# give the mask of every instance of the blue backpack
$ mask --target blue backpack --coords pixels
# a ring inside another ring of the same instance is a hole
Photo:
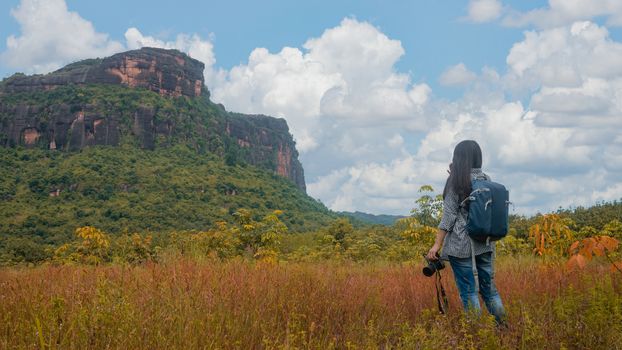
[[[472,239],[477,241],[484,242],[495,241],[504,238],[508,233],[509,191],[501,184],[486,180],[472,180],[472,193],[462,203],[463,207],[468,200],[468,215],[466,229]]]

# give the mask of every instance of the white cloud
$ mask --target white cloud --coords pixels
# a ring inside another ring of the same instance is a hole
[[[19,24],[21,32],[20,36],[10,35],[6,41],[6,51],[1,54],[2,61],[12,68],[23,70],[28,73],[42,73],[57,69],[69,62],[85,58],[104,57],[123,50],[124,46],[119,42],[109,39],[107,34],[97,32],[91,22],[84,19],[77,13],[68,11],[64,0],[22,0],[18,7],[12,10],[11,14]]]
[[[575,86],[580,85],[585,77],[604,78],[609,78],[622,76],[622,66],[619,62],[622,58],[622,44],[612,41],[606,28],[591,22],[576,22],[569,26],[561,27],[540,31],[530,31],[525,33],[525,40],[514,44],[507,58],[507,62],[511,72],[523,81],[540,83],[544,85],[561,86]]]
[[[477,23],[488,22],[497,19],[501,14],[503,7],[500,1],[496,0],[470,0],[468,7],[468,19],[473,22],[479,22]]]
[[[378,208],[382,208],[382,212],[389,213],[404,213],[404,207],[410,205],[415,197],[420,186],[413,170],[416,166],[412,157],[408,156],[393,161],[387,164],[370,163],[347,167],[334,171],[327,175],[319,177],[317,181],[308,185],[309,192],[313,195],[319,194],[329,202],[325,203],[335,210],[342,211],[353,211],[358,210],[370,212],[378,212]]]
[[[507,58],[509,71],[503,78],[508,88],[515,90],[535,91],[531,98],[531,108],[537,112],[536,120],[539,124],[549,126],[573,126],[586,128],[597,127],[619,127],[622,123],[622,50],[622,44],[611,39],[606,28],[590,22],[576,22],[571,25],[557,28],[526,32],[524,40],[513,45]]]
[[[403,137],[399,134],[395,134],[392,138],[387,141],[388,146],[394,148],[398,148],[403,146],[404,142],[404,141]]]
[[[309,193],[319,196],[326,203],[336,210],[365,210],[374,212],[407,213],[417,195],[417,189],[423,184],[432,184],[437,191],[441,191],[445,181],[453,147],[461,140],[474,139],[481,145],[484,155],[484,168],[496,179],[509,187],[519,212],[533,213],[542,208],[555,209],[561,203],[566,204],[565,196],[578,195],[583,202],[588,202],[594,188],[588,188],[573,192],[572,185],[576,179],[586,181],[587,176],[582,174],[590,169],[598,157],[589,146],[567,144],[573,131],[563,128],[539,128],[519,103],[507,103],[497,109],[493,109],[475,114],[462,114],[453,120],[445,120],[427,133],[415,154],[404,154],[384,163],[366,162],[336,170],[327,176],[321,176],[308,186]]]
[[[622,199],[622,183],[617,182],[601,189],[594,192],[589,202],[583,205],[590,205],[593,203],[604,201],[610,201],[613,199]]]
[[[440,85],[449,86],[459,86],[468,84],[476,79],[476,74],[470,71],[462,62],[458,64],[450,67],[444,71],[439,79]]]
[[[588,79],[579,87],[574,88],[560,87],[544,87],[536,94],[532,98],[531,107],[539,111],[569,114],[602,113],[607,110],[612,104],[610,86],[605,80],[597,79]]]
[[[314,131],[317,118],[320,114],[322,97],[329,90],[345,84],[344,80],[339,74],[329,72],[318,62],[313,61],[296,48],[285,47],[279,53],[273,54],[262,48],[254,49],[250,56],[247,64],[234,67],[227,73],[226,78],[222,83],[210,87],[214,100],[225,105],[229,109],[236,111],[248,113],[262,113],[282,117],[286,117],[297,140],[300,151],[305,151],[317,145],[316,136]]]
[[[622,1],[616,0],[548,0],[548,7],[539,8],[525,12],[515,11],[510,12],[503,20],[503,23],[509,26],[513,26],[522,27],[530,25],[534,25],[540,28],[552,28],[567,25],[576,21],[587,20],[602,16],[607,18],[607,25],[612,26],[622,26]]]
[[[548,173],[561,169],[568,169],[572,167],[587,167],[592,161],[588,149],[581,145],[569,146],[567,142],[572,134],[571,129],[559,128],[542,128],[537,126],[529,116],[530,112],[525,110],[520,103],[512,102],[495,109],[486,110],[485,108],[479,113],[475,114],[461,115],[455,123],[449,121],[442,123],[437,129],[430,132],[421,144],[429,147],[421,149],[424,155],[432,153],[435,148],[452,150],[455,144],[464,139],[473,139],[479,142],[484,152],[484,157],[488,167],[495,169],[501,169]]]
[[[276,54],[262,48],[255,49],[251,54],[247,63],[232,68],[221,83],[214,86],[212,90],[213,99],[233,110],[250,113],[262,113],[286,117],[302,153],[318,146],[318,133],[320,118],[324,127],[327,117],[330,125],[340,119],[356,120],[357,124],[410,120],[414,125],[429,97],[430,89],[426,84],[412,84],[409,75],[395,72],[394,65],[404,52],[400,42],[389,38],[375,27],[368,23],[346,18],[336,27],[328,29],[319,37],[310,39],[303,45],[303,49],[286,47]]]

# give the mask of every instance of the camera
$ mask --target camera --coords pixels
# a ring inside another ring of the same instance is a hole
[[[446,267],[445,266],[445,265],[440,259],[436,260],[431,260],[427,259],[426,255],[424,253],[424,258],[427,264],[428,265],[423,268],[423,274],[428,277],[430,277],[436,272],[441,270]]]

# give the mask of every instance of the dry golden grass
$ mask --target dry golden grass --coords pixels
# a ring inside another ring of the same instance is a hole
[[[420,266],[375,264],[319,263],[265,265],[238,260],[224,262],[200,262],[179,258],[169,262],[131,267],[43,266],[32,268],[0,269],[0,349],[284,349],[375,348],[432,349],[443,347],[471,349],[490,348],[527,349],[550,348],[609,349],[622,347],[622,277],[598,267],[576,273],[565,272],[557,265],[544,265],[531,258],[500,261],[496,281],[509,313],[510,328],[497,331],[490,317],[469,321],[463,317],[450,269],[444,270],[444,281],[450,297],[450,314],[444,317],[436,314],[433,280],[422,276]]]

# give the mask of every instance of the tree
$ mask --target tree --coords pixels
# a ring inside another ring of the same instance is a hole
[[[138,233],[134,233],[130,235],[126,234],[117,238],[114,243],[115,253],[115,257],[131,264],[137,264],[145,262],[154,258],[156,253],[152,247],[152,235],[147,235],[143,236]]]
[[[439,194],[435,196],[433,194],[434,190],[432,186],[428,185],[422,185],[418,191],[418,192],[423,194],[415,201],[416,207],[411,210],[411,214],[421,225],[435,227],[440,223],[442,215],[443,200],[442,195]]]
[[[260,224],[260,237],[261,245],[257,250],[254,256],[260,260],[274,263],[277,259],[283,235],[287,233],[287,226],[279,220],[279,216],[283,213],[279,210],[275,210],[263,218]]]
[[[233,233],[238,235],[243,249],[247,251],[254,257],[261,260],[266,260],[275,261],[278,254],[283,234],[287,233],[287,228],[284,223],[280,221],[279,216],[283,213],[278,209],[265,216],[262,220],[258,222],[252,219],[251,211],[244,209],[240,209],[234,215],[238,226],[232,229]]]
[[[398,220],[395,225],[403,238],[411,244],[421,248],[421,250],[429,249],[429,247],[433,244],[437,230],[435,227],[428,226],[421,223],[415,217],[409,217]]]
[[[568,226],[572,224],[572,221],[566,218],[562,218],[557,214],[547,214],[540,216],[538,222],[530,227],[529,232],[529,237],[534,241],[534,253],[541,256],[546,255],[560,256],[565,254],[565,249],[571,241],[574,235]]]
[[[339,245],[344,251],[346,247],[345,242],[346,237],[351,236],[354,232],[353,227],[349,219],[345,218],[340,218],[333,221],[328,228],[327,233],[333,238],[335,245]]]
[[[619,219],[615,219],[606,224],[603,228],[603,233],[611,237],[613,237],[621,241],[622,237],[622,223]]]
[[[75,234],[79,239],[71,243],[65,244],[58,248],[55,252],[54,260],[61,262],[77,262],[86,264],[97,265],[110,261],[110,241],[108,235],[104,232],[92,226],[86,226],[76,229]]]

